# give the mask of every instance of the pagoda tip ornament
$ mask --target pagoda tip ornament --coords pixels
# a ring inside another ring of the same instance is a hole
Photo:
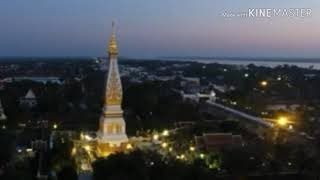
[[[118,49],[116,37],[115,27],[115,23],[113,20],[112,25],[112,32],[111,37],[109,43],[108,49],[108,53],[110,58],[115,58],[118,54]]]

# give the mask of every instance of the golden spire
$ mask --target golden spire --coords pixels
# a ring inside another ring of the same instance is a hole
[[[116,57],[118,54],[117,42],[116,38],[115,27],[115,21],[112,21],[112,30],[111,39],[109,40],[109,44],[108,51],[109,57]]]
[[[122,99],[122,89],[120,76],[119,74],[117,58],[118,53],[116,37],[115,28],[115,24],[113,20],[112,23],[112,32],[111,37],[109,43],[108,51],[109,57],[109,68],[107,80],[105,100],[105,105],[121,105]]]

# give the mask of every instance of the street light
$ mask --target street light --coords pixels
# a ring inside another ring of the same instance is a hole
[[[162,133],[163,136],[169,136],[169,131],[165,129]]]
[[[53,125],[53,129],[57,129],[58,127],[58,126],[55,122]]]
[[[195,147],[194,146],[190,146],[189,150],[193,152],[194,150],[195,152]]]
[[[277,79],[279,81],[281,81],[282,80],[281,76],[278,76]]]
[[[204,159],[205,155],[202,153],[199,155],[201,159]]]
[[[261,86],[266,87],[268,84],[268,82],[266,81],[262,81],[260,82]]]
[[[287,117],[283,116],[282,116],[278,118],[277,123],[278,125],[282,127],[287,125],[289,122]]]
[[[88,134],[84,135],[85,140],[90,141],[93,139],[88,135],[86,135]]]
[[[180,159],[184,160],[186,158],[184,154],[181,154],[180,157]]]
[[[159,139],[159,135],[158,134],[154,134],[153,136],[153,140],[155,140],[155,141]]]
[[[26,152],[32,152],[34,150],[32,148],[28,148],[27,147]]]
[[[91,151],[91,147],[89,145],[85,145],[84,148],[86,151]]]
[[[161,144],[162,148],[165,148],[169,145],[165,142],[164,142]]]
[[[126,147],[127,150],[129,150],[133,148],[131,144],[127,144]]]

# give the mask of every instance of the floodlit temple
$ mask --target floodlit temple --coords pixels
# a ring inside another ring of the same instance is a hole
[[[108,156],[111,152],[121,151],[125,149],[128,143],[128,139],[126,133],[126,124],[123,117],[123,111],[121,107],[122,101],[122,87],[121,82],[118,65],[118,49],[115,30],[115,26],[113,21],[112,26],[112,31],[111,38],[109,42],[108,50],[109,62],[109,67],[106,79],[106,84],[104,98],[104,105],[100,119],[99,125],[99,129],[97,133],[97,156]]]

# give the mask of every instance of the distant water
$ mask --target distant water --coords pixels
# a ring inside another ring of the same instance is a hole
[[[166,60],[190,61],[192,61],[206,64],[215,63],[224,64],[237,65],[241,65],[246,66],[250,64],[253,64],[257,66],[272,67],[280,66],[285,65],[302,67],[303,68],[307,68],[320,69],[320,60],[316,59],[306,59],[298,60],[294,59],[290,60],[291,59],[276,60],[270,59],[262,60],[254,59],[250,60],[242,59],[212,59],[206,58],[208,59],[190,58],[166,58]]]

